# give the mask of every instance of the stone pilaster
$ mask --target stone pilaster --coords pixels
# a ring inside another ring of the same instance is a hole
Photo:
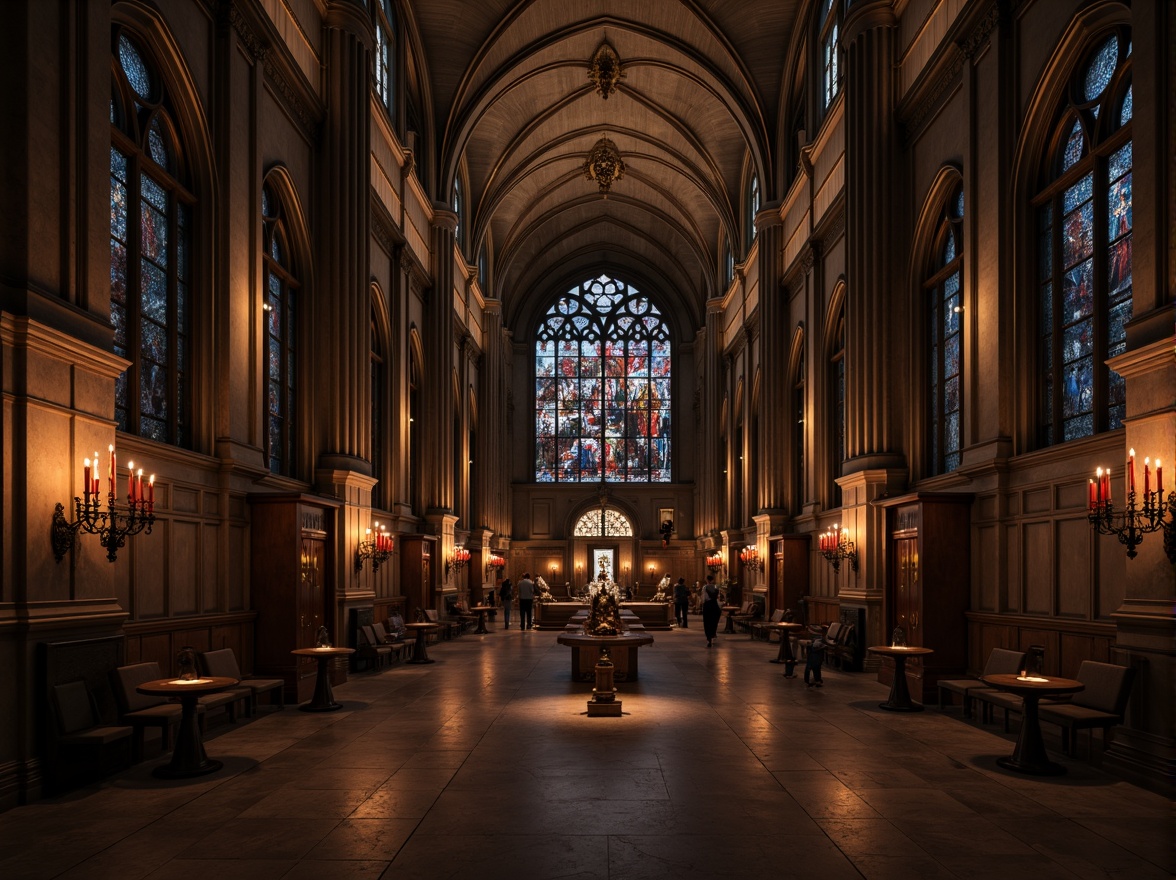
[[[720,497],[726,486],[722,476],[726,465],[720,456],[719,431],[720,408],[723,396],[722,340],[721,325],[724,304],[721,298],[712,298],[706,302],[706,326],[703,343],[702,369],[700,373],[700,420],[699,430],[701,454],[699,461],[699,506],[697,530],[699,534],[715,533],[720,527]]]
[[[895,380],[892,351],[885,343],[900,326],[891,312],[896,269],[893,242],[897,156],[897,128],[895,113],[898,61],[898,25],[889,0],[853,4],[843,29],[846,54],[845,92],[847,256],[846,359],[846,471],[893,465],[900,460],[899,431],[891,393]]]
[[[506,418],[505,349],[502,322],[501,302],[496,299],[486,300],[483,311],[484,319],[485,349],[479,374],[479,413],[478,448],[475,452],[479,485],[477,495],[481,509],[475,512],[475,521],[489,528],[492,533],[501,534],[510,533],[510,499],[508,445],[506,441]]]
[[[370,336],[369,265],[370,212],[370,125],[369,94],[371,23],[353,3],[336,1],[328,3],[323,40],[326,115],[319,166],[321,217],[318,227],[318,273],[313,293],[316,396],[314,410],[318,467],[356,469],[369,474],[370,440]]]
[[[758,239],[759,341],[760,362],[759,449],[757,498],[753,509],[759,512],[776,512],[787,507],[787,476],[789,472],[785,450],[790,412],[790,378],[787,373],[789,334],[787,330],[788,308],[787,297],[780,287],[783,235],[779,204],[770,202],[755,217]],[[760,551],[767,554],[766,539]]]
[[[453,378],[455,368],[453,299],[454,295],[454,247],[458,216],[439,206],[435,211],[431,233],[431,244],[433,284],[426,301],[425,344],[425,375],[421,378],[425,403],[423,417],[425,424],[421,435],[429,439],[422,453],[425,506],[430,516],[454,511],[454,440],[453,421],[456,403],[454,399]]]

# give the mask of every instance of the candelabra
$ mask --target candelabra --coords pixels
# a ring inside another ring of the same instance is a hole
[[[848,533],[835,524],[828,530],[819,536],[819,552],[832,566],[834,572],[839,572],[841,560],[845,559],[849,561],[854,572],[859,570],[858,559],[854,542],[848,539]]]
[[[135,470],[133,462],[128,462],[127,487],[127,506],[121,510],[116,504],[118,496],[117,483],[119,476],[115,446],[108,445],[108,474],[109,488],[105,510],[100,503],[99,454],[95,451],[93,459],[85,458],[83,464],[83,497],[74,496],[75,520],[66,520],[64,504],[56,503],[52,521],[51,536],[54,557],[59,563],[72,547],[75,534],[80,531],[99,535],[101,544],[107,551],[107,559],[113,563],[117,557],[117,551],[124,546],[127,538],[142,533],[150,534],[154,521],[154,490],[155,474],[150,474],[145,488],[142,469]]]
[[[127,538],[142,533],[150,534],[154,523],[153,500],[130,500],[125,508],[117,507],[115,495],[110,492],[104,510],[96,493],[86,493],[85,500],[75,496],[75,518],[72,522],[66,519],[64,505],[58,502],[55,506],[52,523],[52,545],[55,559],[60,562],[73,545],[74,536],[78,531],[99,535],[100,543],[107,551],[107,559],[112,562],[116,560],[118,550],[124,547]]]
[[[356,573],[361,572],[365,561],[371,561],[373,573],[377,572],[380,566],[391,557],[393,550],[393,537],[387,534],[386,528],[377,522],[373,525],[376,530],[374,534],[372,527],[365,530],[365,538],[358,546],[356,556],[355,569]]]
[[[720,554],[707,555],[705,563],[711,575],[717,575],[723,564],[723,560]]]
[[[460,572],[468,563],[471,557],[470,551],[461,546],[455,548],[453,553],[446,565],[446,574],[448,575],[449,571]]]
[[[1088,519],[1098,534],[1115,535],[1119,542],[1127,548],[1127,558],[1134,559],[1137,555],[1136,549],[1146,534],[1161,530],[1164,534],[1164,548],[1170,562],[1176,565],[1176,492],[1170,492],[1165,500],[1163,494],[1163,472],[1160,460],[1155,461],[1156,489],[1151,488],[1150,458],[1144,459],[1144,488],[1141,505],[1137,505],[1137,494],[1135,488],[1135,452],[1131,448],[1127,464],[1127,505],[1122,511],[1115,511],[1111,495],[1110,470],[1096,469],[1096,479],[1090,481]]]
[[[740,560],[744,567],[752,571],[759,571],[762,566],[757,547],[748,545],[740,551]]]
[[[486,569],[487,576],[493,573],[500,573],[506,564],[506,560],[502,557],[494,553],[487,562]]]

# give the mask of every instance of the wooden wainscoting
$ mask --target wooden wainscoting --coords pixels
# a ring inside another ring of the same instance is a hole
[[[250,611],[187,617],[140,621],[125,624],[125,664],[156,661],[165,675],[173,674],[176,655],[182,647],[189,646],[200,652],[225,648],[233,649],[243,674],[250,674],[254,668],[254,625],[257,612]]]
[[[1043,671],[1047,674],[1074,678],[1083,659],[1113,664],[1112,650],[1116,637],[1115,627],[1112,623],[972,612],[968,612],[968,672],[977,673],[982,669],[991,649],[998,647],[1024,651],[1031,645],[1041,645],[1045,647]]]
[[[805,604],[805,618],[803,622],[807,625],[815,624],[826,625],[840,619],[840,600],[834,597],[806,596],[804,600]]]

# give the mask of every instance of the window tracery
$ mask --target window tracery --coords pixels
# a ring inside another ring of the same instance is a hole
[[[945,202],[935,239],[935,258],[924,287],[927,293],[928,402],[930,473],[946,473],[956,469],[961,462],[962,392],[961,288],[963,253],[962,227],[964,206],[962,184],[957,183]]]

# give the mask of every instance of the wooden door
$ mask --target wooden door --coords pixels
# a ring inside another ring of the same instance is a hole
[[[325,540],[304,536],[301,540],[301,573],[297,606],[299,619],[297,643],[299,647],[315,647],[319,628],[325,624],[324,584],[325,580]]]
[[[896,569],[893,575],[894,590],[893,594],[894,606],[891,624],[892,628],[901,627],[904,632],[908,645],[915,646],[923,645],[919,617],[920,599],[918,537],[906,537],[896,539],[894,543]],[[892,633],[885,633],[885,637],[888,642]]]

